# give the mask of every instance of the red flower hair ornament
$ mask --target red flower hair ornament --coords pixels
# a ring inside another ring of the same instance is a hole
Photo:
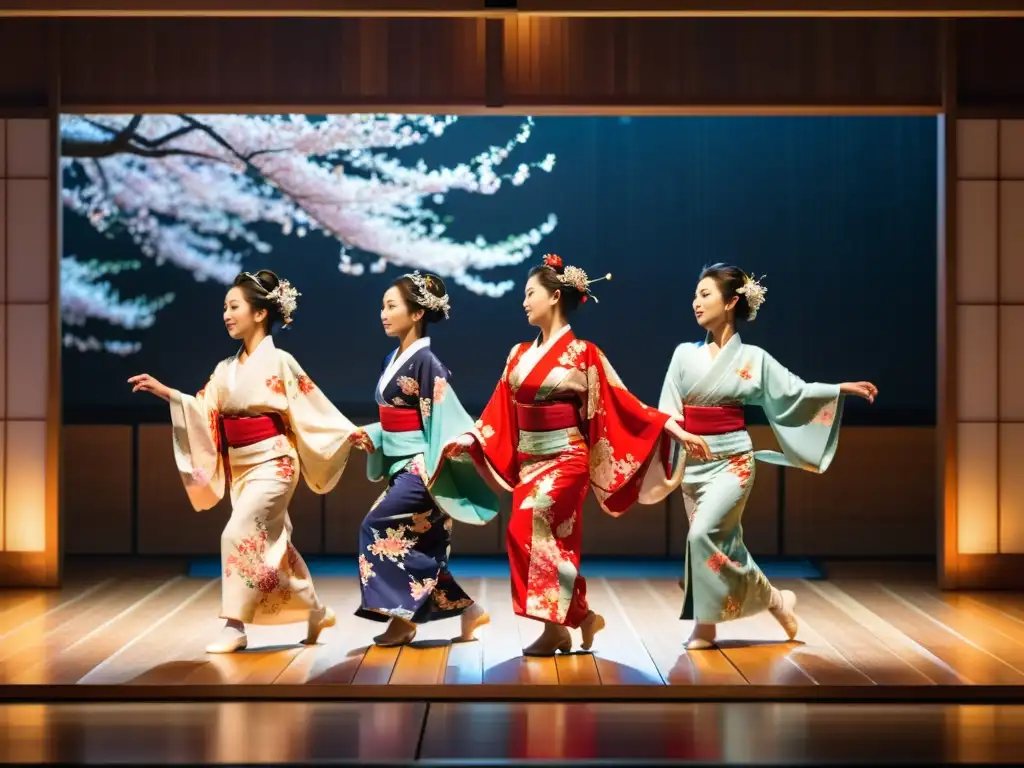
[[[583,269],[573,266],[566,266],[561,274],[556,272],[557,279],[563,284],[574,288],[582,294],[580,303],[584,303],[591,297],[596,303],[597,299],[590,290],[590,285],[601,280],[611,280],[613,274],[609,273],[600,278],[590,280]],[[543,257],[543,263],[554,270],[558,270],[564,266],[562,258],[555,254],[548,254]]]

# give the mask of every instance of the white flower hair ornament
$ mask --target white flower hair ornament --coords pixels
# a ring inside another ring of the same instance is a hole
[[[749,321],[753,321],[756,317],[759,310],[765,301],[767,288],[761,284],[760,280],[764,280],[765,275],[759,279],[744,275],[744,285],[737,289],[737,294],[742,294],[746,297],[749,309],[747,319]]]
[[[418,270],[404,276],[411,280],[416,290],[413,298],[417,304],[427,310],[442,312],[446,320],[449,319],[450,303],[448,294],[438,297],[428,289],[435,281],[430,275],[423,276]]]
[[[293,321],[291,316],[297,307],[297,298],[301,295],[288,280],[281,280],[277,286],[271,291],[267,295],[268,300],[273,301],[278,307],[282,315],[284,325],[289,325]]]
[[[297,298],[302,295],[286,280],[280,280],[278,284],[273,290],[269,291],[257,275],[245,271],[244,275],[253,281],[263,292],[268,300],[276,304],[281,313],[284,326],[291,324],[292,320],[291,316],[297,307]]]

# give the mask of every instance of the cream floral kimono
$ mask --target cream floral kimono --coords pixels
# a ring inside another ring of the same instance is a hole
[[[297,486],[300,472],[311,489],[322,495],[334,488],[346,467],[356,427],[334,407],[289,353],[276,348],[272,338],[266,337],[243,364],[239,353],[219,363],[205,388],[193,396],[174,391],[171,398],[174,456],[190,500],[196,511],[211,508],[221,500],[228,485],[233,511],[221,537],[222,579],[222,618],[257,624],[282,624],[307,620],[309,611],[320,606],[308,569],[290,540],[292,527],[287,508]]]

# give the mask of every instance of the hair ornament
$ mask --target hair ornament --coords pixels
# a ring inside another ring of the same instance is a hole
[[[747,299],[749,310],[747,320],[752,321],[756,318],[758,311],[765,301],[766,298],[767,288],[759,281],[764,279],[764,274],[758,279],[744,274],[744,285],[737,289],[737,294],[743,294]]]
[[[445,318],[449,320],[450,304],[448,294],[439,297],[428,289],[434,284],[434,278],[429,275],[423,276],[418,270],[404,276],[411,280],[415,288],[414,299],[416,303],[425,309],[442,312]]]
[[[278,284],[274,289],[269,291],[257,275],[244,271],[245,276],[252,280],[265,294],[266,299],[276,304],[281,314],[284,325],[289,325],[292,321],[292,313],[297,309],[297,298],[302,295],[288,280],[279,280]]]
[[[563,260],[557,254],[546,254],[543,260],[545,265],[555,270],[558,281],[577,290],[581,295],[581,304],[591,298],[597,303],[598,299],[591,291],[589,286],[602,280],[612,280],[612,274],[608,273],[602,277],[591,280],[583,269],[575,266],[565,266],[562,272],[558,274],[557,269],[563,267]]]

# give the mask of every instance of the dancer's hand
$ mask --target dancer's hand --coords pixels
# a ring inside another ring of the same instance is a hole
[[[689,433],[682,429],[674,419],[669,419],[665,425],[665,431],[675,439],[682,444],[687,453],[697,459],[711,459],[711,452],[706,442],[702,437]]]
[[[447,445],[445,449],[445,454],[450,458],[455,459],[467,453],[474,441],[472,437],[466,433],[458,437],[455,441]]]
[[[360,428],[349,434],[348,441],[357,447],[365,451],[369,454],[375,453],[375,446],[369,436],[364,429]]]
[[[170,402],[171,389],[159,381],[148,374],[139,374],[128,379],[128,383],[133,385],[132,392],[148,392],[166,401]]]
[[[878,390],[876,386],[870,382],[862,381],[860,382],[848,382],[840,384],[840,391],[842,394],[858,396],[866,400],[870,403],[873,403],[878,394]]]

